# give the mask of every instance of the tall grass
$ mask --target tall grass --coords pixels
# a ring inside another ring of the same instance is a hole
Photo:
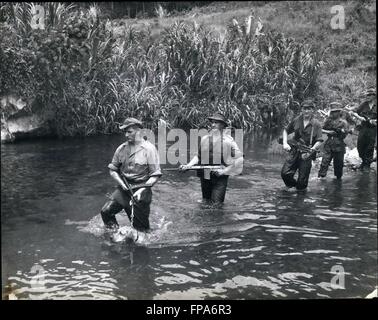
[[[127,116],[137,117],[144,121],[147,127],[155,128],[159,119],[164,119],[170,126],[187,128],[203,126],[207,116],[216,111],[223,112],[233,126],[252,130],[263,126],[260,109],[264,105],[272,105],[278,113],[278,118],[283,121],[296,110],[297,105],[306,97],[315,97],[318,90],[318,74],[324,63],[324,53],[309,45],[286,37],[282,34],[265,29],[258,17],[250,16],[244,21],[231,20],[225,34],[219,34],[197,23],[177,22],[165,28],[159,38],[154,37],[152,29],[137,30],[131,26],[125,26],[121,36],[114,37],[111,21],[103,20],[96,5],[80,12],[64,4],[46,4],[49,14],[48,28],[41,33],[29,30],[30,17],[28,7],[9,3],[5,9],[15,13],[9,16],[7,24],[18,28],[8,28],[7,37],[1,43],[0,58],[10,61],[5,67],[8,76],[18,60],[28,57],[34,57],[31,64],[26,63],[22,66],[28,75],[24,87],[30,82],[35,81],[33,93],[28,93],[54,113],[54,127],[59,136],[88,135],[101,133],[106,134],[117,132],[119,123]],[[3,88],[17,87],[17,81],[0,76],[1,81],[9,84]],[[23,39],[22,44],[14,39]]]

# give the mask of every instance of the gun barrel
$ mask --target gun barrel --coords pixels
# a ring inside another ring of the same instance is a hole
[[[293,148],[295,148],[299,150],[299,151],[306,152],[313,152],[313,149],[312,149],[308,146],[301,144],[295,143],[288,141],[288,144]]]
[[[314,151],[309,146],[302,144],[305,142],[301,143],[296,141],[292,139],[290,139],[286,141],[292,148],[296,148],[302,151],[310,152]],[[283,144],[283,139],[281,138],[279,138],[278,142],[279,144]]]
[[[133,191],[133,189],[127,180],[127,179],[123,173],[121,172],[120,171],[120,176],[123,181],[128,189],[129,192],[132,200],[135,205],[137,202],[135,198],[132,189]]]
[[[197,170],[206,169],[215,170],[222,169],[225,167],[221,165],[194,165],[196,166],[192,166],[189,168],[184,170]],[[182,170],[179,168],[165,168],[162,170],[167,171],[175,171]]]

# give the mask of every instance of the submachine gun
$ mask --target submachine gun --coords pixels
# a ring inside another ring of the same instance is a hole
[[[290,146],[291,148],[300,153],[303,160],[306,160],[310,158],[313,160],[315,160],[317,152],[320,152],[317,150],[311,149],[311,147],[307,145],[306,144],[301,137],[299,140],[292,139],[288,139],[287,142]],[[278,139],[278,143],[282,145],[283,143],[283,139],[282,137]]]

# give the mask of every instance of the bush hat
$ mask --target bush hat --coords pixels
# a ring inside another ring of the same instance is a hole
[[[131,117],[126,119],[125,120],[123,123],[119,128],[122,130],[124,130],[132,126],[136,126],[140,128],[143,128],[143,126],[142,122],[137,119]]]
[[[228,124],[227,121],[223,115],[219,113],[216,113],[211,116],[207,118],[207,119],[221,122],[225,124],[226,125]]]
[[[302,102],[301,107],[301,108],[310,107],[314,109],[315,107],[315,105],[313,101],[311,100],[306,100]]]
[[[342,108],[342,104],[337,102],[331,102],[329,106],[330,106],[330,110],[329,111],[331,112],[336,111],[340,111],[344,110]]]
[[[363,93],[367,96],[375,96],[376,94],[376,89],[374,88],[370,88],[368,89]]]

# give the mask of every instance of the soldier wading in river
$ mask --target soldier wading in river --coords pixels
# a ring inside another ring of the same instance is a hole
[[[333,158],[334,174],[337,179],[341,179],[343,173],[344,159],[344,155],[346,150],[344,140],[347,135],[349,131],[348,124],[345,120],[341,118],[341,112],[343,111],[340,103],[334,102],[330,104],[330,110],[329,117],[325,121],[323,128],[323,132],[327,134],[328,138],[324,144],[323,155],[321,164],[320,169],[318,173],[318,177],[321,178],[326,177],[327,172],[330,164]]]
[[[315,160],[317,150],[323,141],[322,136],[322,128],[320,123],[313,117],[315,109],[314,103],[310,100],[307,100],[302,103],[301,110],[301,114],[290,122],[288,126],[283,131],[283,146],[284,150],[289,152],[281,171],[281,176],[287,188],[295,187],[299,191],[306,190],[312,165],[312,160]],[[287,135],[293,133],[294,133],[294,138],[289,141]],[[298,169],[298,176],[297,181],[294,176]]]
[[[215,204],[220,204],[224,202],[229,175],[241,173],[243,164],[243,155],[233,138],[223,130],[227,127],[227,121],[223,115],[217,113],[207,119],[211,121],[211,129],[208,135],[202,137],[197,155],[186,165],[179,166],[182,171],[190,169],[190,167],[198,164],[203,165],[221,165],[225,168],[215,170],[201,169],[197,171],[197,175],[200,179],[201,183],[202,196],[204,200],[209,201]]]
[[[360,167],[361,170],[370,169],[370,166],[373,161],[374,149],[375,144],[376,140],[377,128],[377,110],[376,91],[374,88],[370,88],[365,92],[366,100],[362,104],[357,107],[347,109],[353,112],[351,113],[362,122],[359,126],[359,133],[358,137],[357,146],[359,156],[362,160],[362,163]]]
[[[104,206],[101,211],[101,216],[106,227],[114,232],[118,229],[118,225],[115,215],[124,209],[132,223],[133,229],[129,229],[129,237],[137,241],[139,236],[138,231],[147,232],[150,228],[149,218],[150,210],[150,205],[152,198],[152,193],[151,189],[161,176],[161,172],[158,153],[154,145],[141,136],[142,122],[133,118],[127,118],[119,128],[125,132],[126,141],[117,148],[111,162],[108,166],[112,178],[117,182],[118,186],[111,196],[111,198]],[[133,189],[131,195],[130,186],[143,184],[145,187]],[[134,198],[137,203],[132,203]]]

